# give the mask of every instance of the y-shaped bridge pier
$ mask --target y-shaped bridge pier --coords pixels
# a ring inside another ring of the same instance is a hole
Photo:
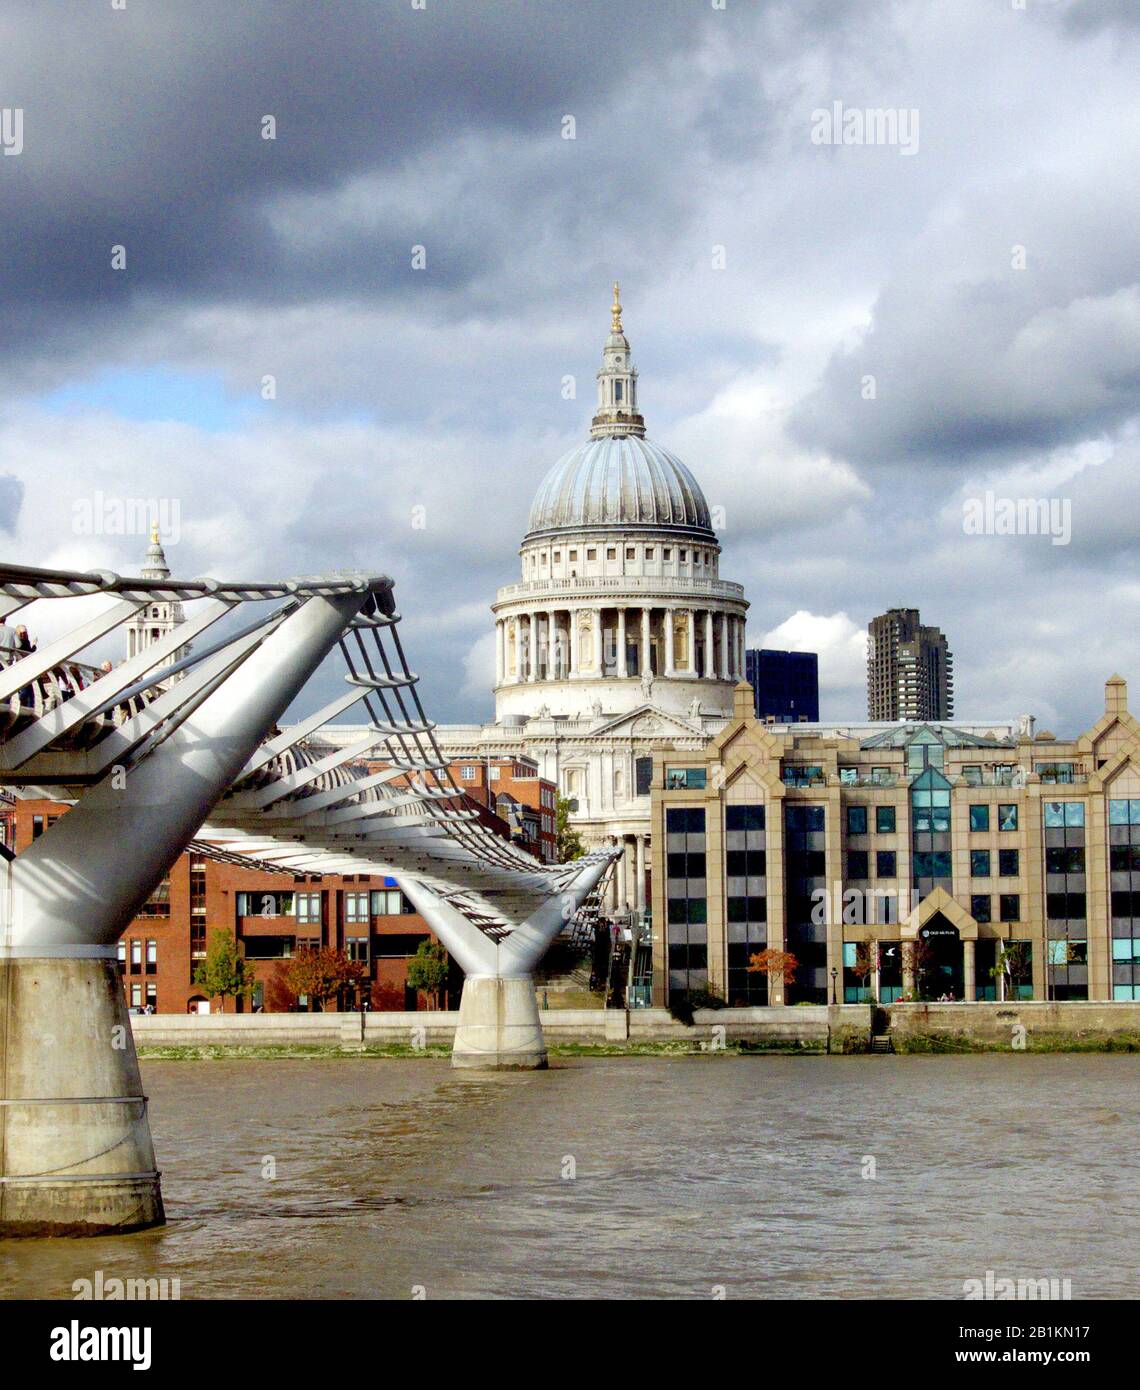
[[[149,1226],[165,1219],[146,1106],[116,963],[116,941],[186,846],[220,857],[240,855],[262,867],[295,872],[374,872],[392,875],[466,973],[453,1061],[466,1066],[539,1067],[547,1062],[531,975],[553,938],[599,882],[613,857],[607,852],[551,869],[498,837],[466,808],[436,742],[402,649],[390,579],[352,574],[266,584],[137,579],[0,565],[0,619],[34,604],[34,622],[59,634],[0,666],[0,783],[18,795],[69,801],[72,807],[17,857],[0,865],[0,1233],[84,1234]],[[126,662],[103,673],[82,661],[88,650],[155,601],[187,604],[187,622]],[[348,690],[282,734],[276,728],[312,674],[339,648]],[[368,732],[356,745],[335,751],[311,747],[313,732],[360,701],[370,717]]]

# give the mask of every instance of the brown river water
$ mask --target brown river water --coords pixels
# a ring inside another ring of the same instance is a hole
[[[181,1298],[700,1297],[803,1298],[866,1297],[961,1298],[967,1278],[1069,1278],[1073,1297],[1140,1297],[1140,1246],[1135,1237],[1140,1169],[1140,1059],[1125,1055],[599,1058],[557,1060],[547,1073],[454,1073],[443,1060],[347,1060],[143,1062],[169,1223],[161,1230],[83,1241],[0,1242],[0,1297],[70,1298],[76,1278],[178,1278]]]

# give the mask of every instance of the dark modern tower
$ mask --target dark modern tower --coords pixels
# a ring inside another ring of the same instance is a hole
[[[941,721],[953,717],[953,659],[945,637],[938,627],[922,626],[918,609],[893,609],[872,619],[868,626],[868,716],[873,720]]]
[[[753,688],[757,720],[774,719],[778,722],[815,722],[819,720],[818,657],[816,653],[761,649],[746,650],[746,677]]]

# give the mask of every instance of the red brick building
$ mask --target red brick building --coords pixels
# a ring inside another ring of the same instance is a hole
[[[310,875],[270,872],[185,852],[118,942],[127,1005],[163,1013],[254,1008],[275,1012],[307,1008],[309,1002],[292,994],[283,978],[285,966],[298,950],[325,945],[367,966],[367,986],[345,992],[340,1006],[395,1011],[427,1006],[430,1002],[406,985],[409,959],[432,933],[390,877],[379,874]],[[484,761],[455,763],[451,770],[469,808],[489,827],[545,862],[556,861],[555,784],[538,777],[536,763],[526,758],[498,757]],[[245,959],[253,963],[258,984],[250,1002],[209,1000],[192,980],[196,966],[205,959],[210,935],[218,929],[234,936]],[[18,800],[0,810],[0,833],[18,854],[68,808],[47,800]],[[453,963],[442,1007],[457,1007],[463,977]]]
[[[368,986],[341,1001],[345,1007],[359,1007],[366,997],[370,1008],[393,1011],[428,1006],[429,1002],[406,987],[408,961],[431,932],[391,879],[380,874],[300,875],[267,872],[183,852],[141,913],[128,926],[118,944],[127,1005],[163,1012],[218,1011],[223,1003],[206,999],[191,977],[198,962],[204,959],[211,933],[219,929],[234,935],[245,958],[253,962],[258,986],[250,1004],[270,1012],[308,1007],[289,992],[282,979],[283,967],[299,948],[322,945],[338,949],[368,966]],[[42,799],[15,802],[15,850],[22,851],[68,807]],[[444,1006],[457,1006],[463,976],[453,965]],[[232,997],[223,1004],[227,1012],[236,1009]]]
[[[450,764],[450,771],[456,783],[475,801],[494,810],[510,826],[510,837],[545,863],[557,862],[556,802],[557,790],[555,783],[539,776],[537,761],[523,756],[496,755],[481,759],[458,759]]]

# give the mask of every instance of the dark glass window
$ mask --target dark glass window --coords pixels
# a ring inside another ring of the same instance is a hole
[[[725,811],[727,831],[738,831],[763,830],[765,826],[765,809],[763,805],[741,805],[735,804],[727,806]]]
[[[668,987],[671,996],[683,997],[689,990],[707,988],[708,975],[706,874],[707,862],[704,846],[705,813],[702,807],[666,807],[667,850],[666,855],[666,887],[669,972]]]
[[[984,832],[989,830],[990,826],[989,808],[988,804],[971,804],[969,810],[969,818],[970,830],[974,832]]]
[[[824,827],[824,806],[793,804],[786,807],[786,822],[788,830],[792,832],[807,832],[822,831]]]
[[[766,873],[766,850],[729,850],[726,854],[726,875],[733,878],[743,876],[764,877]]]
[[[869,876],[869,855],[867,851],[861,850],[850,850],[847,854],[848,878],[855,880],[866,880]]]
[[[1051,875],[1064,874],[1083,874],[1085,870],[1085,852],[1082,846],[1046,848],[1046,872]],[[1115,871],[1128,871],[1134,858],[1130,854],[1131,846],[1113,847],[1110,851],[1110,868]],[[1135,855],[1135,866],[1140,869],[1140,855]],[[1118,849],[1123,850],[1123,856],[1117,854]]]
[[[1015,849],[1001,849],[999,853],[999,877],[1016,877],[1019,873],[1019,852]]]
[[[862,835],[867,833],[868,825],[867,807],[863,805],[849,805],[846,809],[848,835]]]
[[[784,859],[786,882],[786,948],[799,962],[794,983],[787,988],[784,1003],[826,1003],[828,986],[826,948],[822,926],[811,919],[818,900],[814,895],[826,887],[826,859],[824,847],[825,809],[822,805],[793,804],[785,804],[786,845]]]
[[[876,811],[876,833],[894,833],[896,829],[896,812],[894,806],[877,806]]]
[[[896,874],[896,851],[878,851],[876,861],[876,873],[878,878],[894,878]]]
[[[1016,804],[1000,804],[998,810],[998,825],[999,831],[1016,831],[1018,827],[1018,809]]]
[[[974,849],[970,851],[971,877],[989,877],[991,872],[990,851]]]
[[[971,895],[971,914],[978,923],[987,923],[991,921],[991,899],[989,895]]]
[[[1002,894],[1000,898],[1000,921],[1005,922],[1016,922],[1020,920],[1020,896],[1015,894]]]

